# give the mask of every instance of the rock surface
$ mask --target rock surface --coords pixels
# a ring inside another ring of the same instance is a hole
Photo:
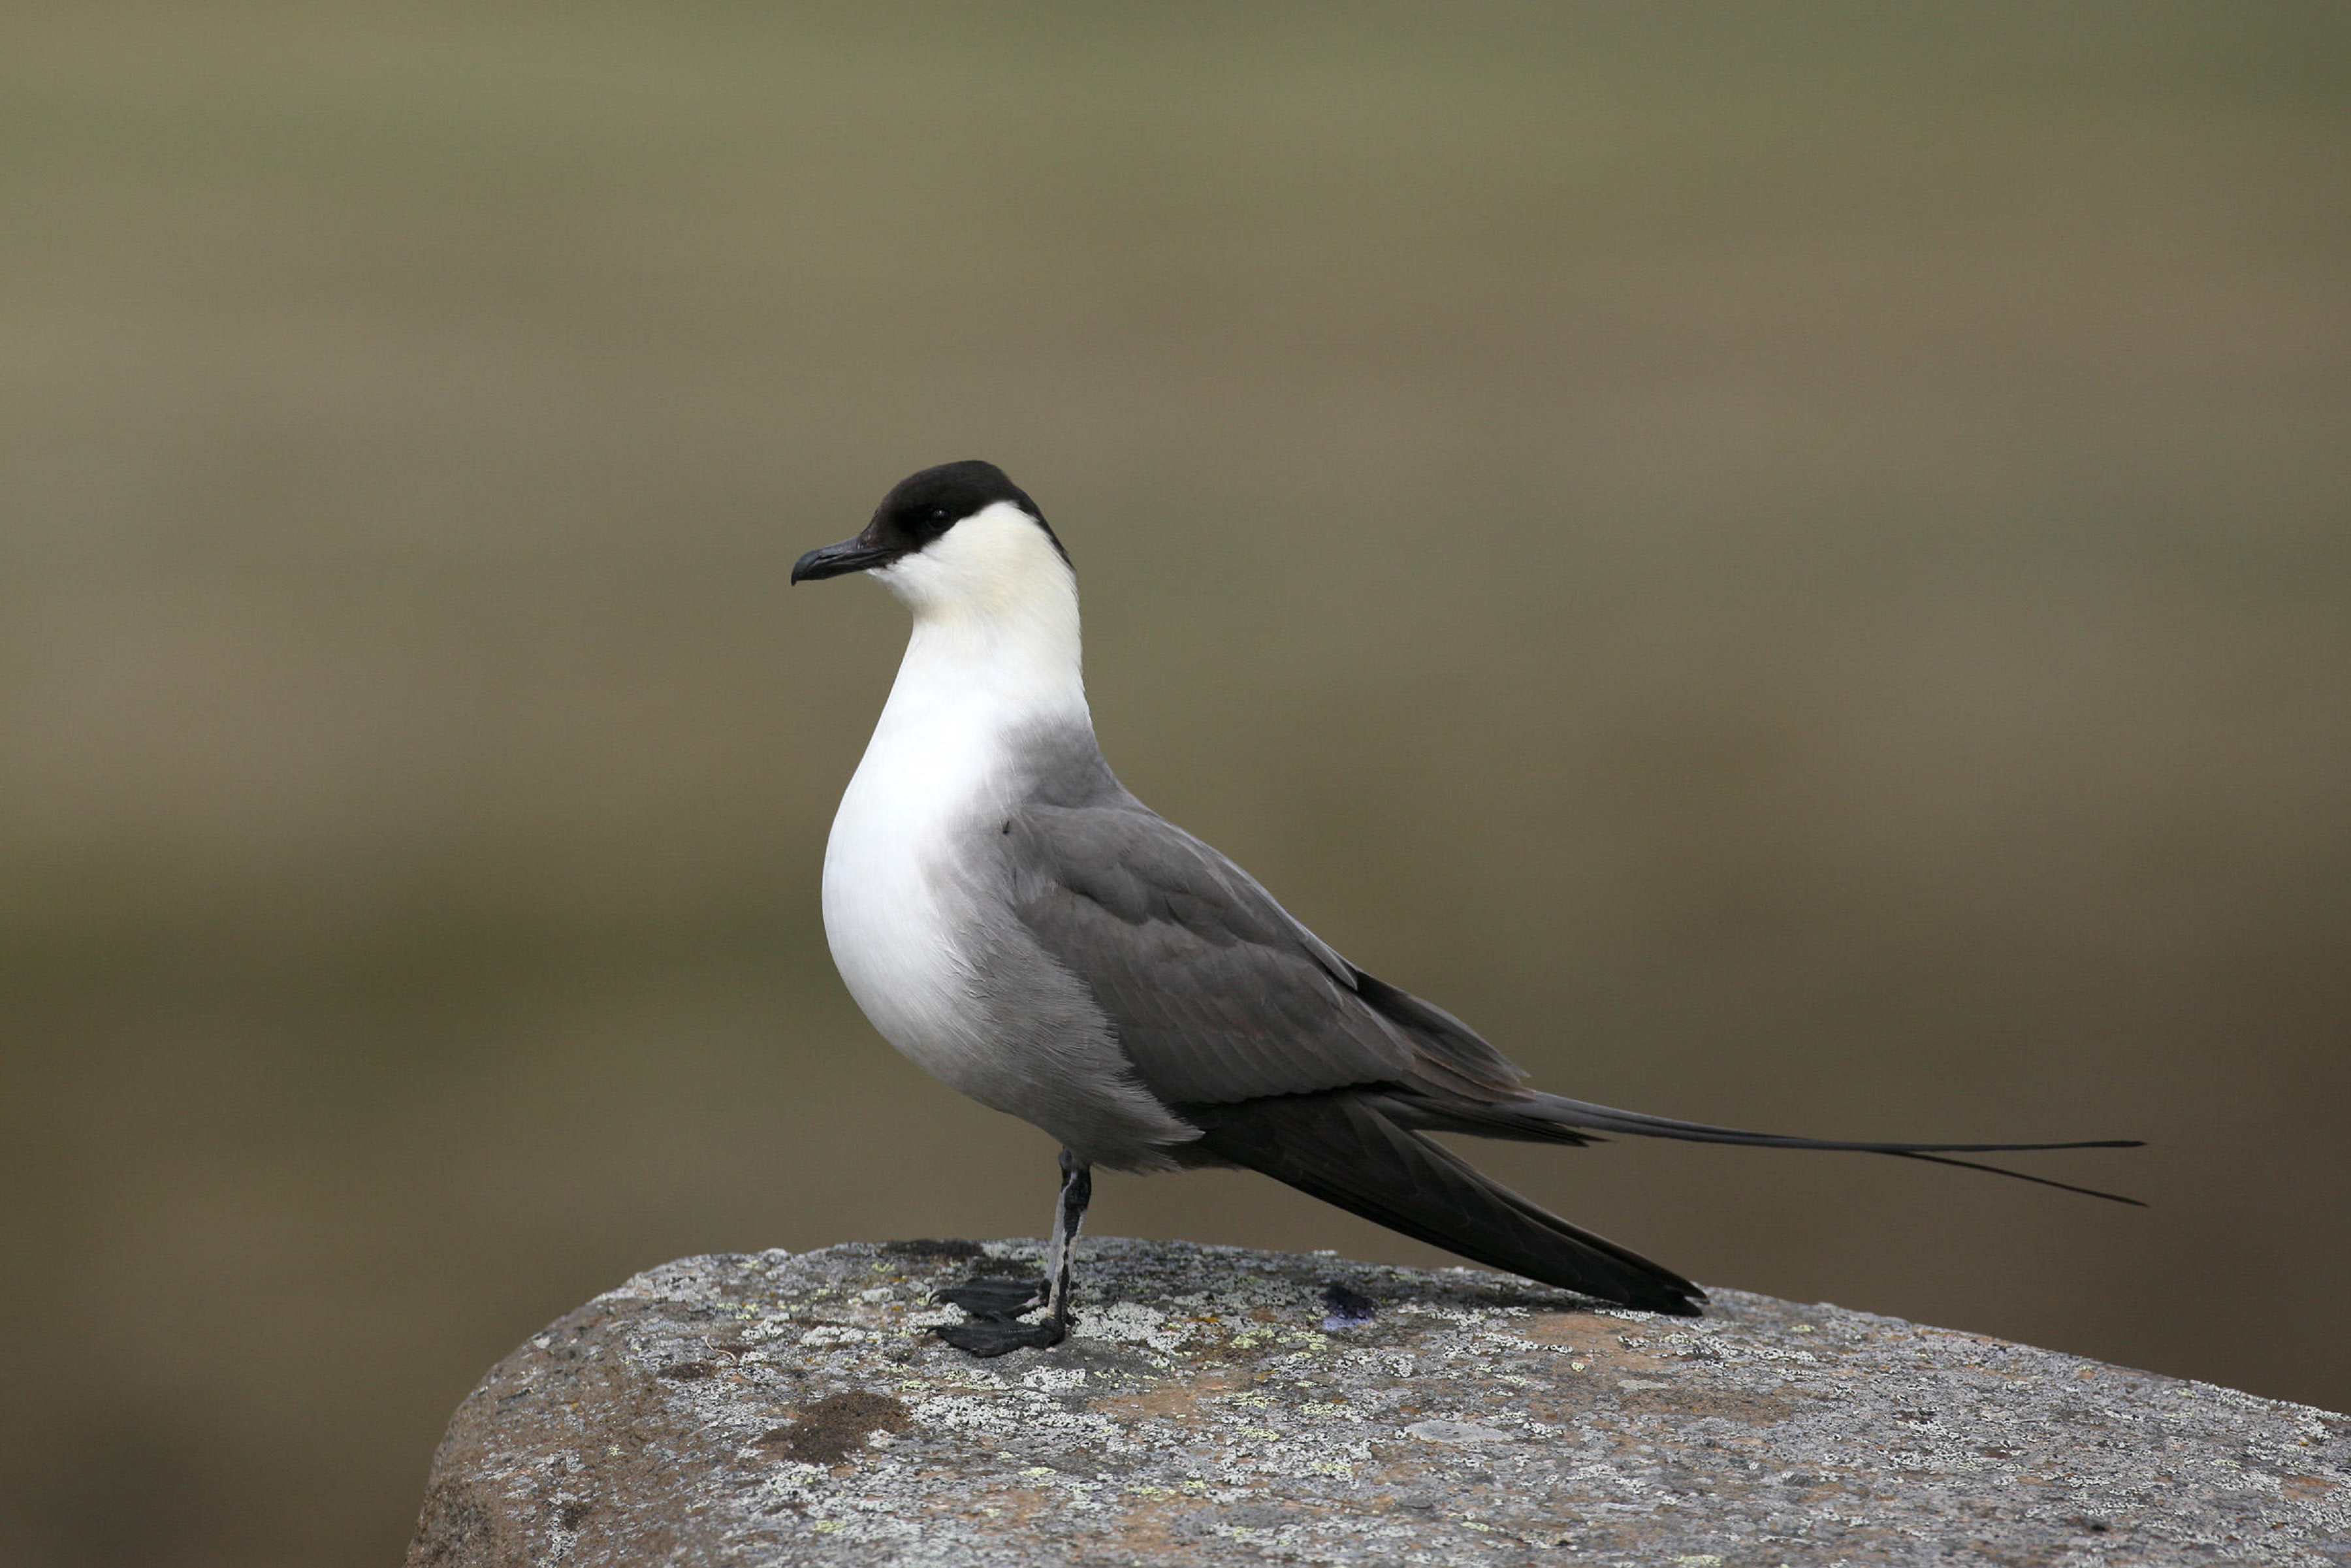
[[[437,1454],[410,1568],[519,1568],[526,1564],[1215,1564],[1230,1563],[1809,1564],[2351,1563],[2351,1418],[1900,1320],[1719,1291],[1704,1321],[1597,1310],[1573,1296],[1472,1270],[1426,1271],[1174,1243],[1103,1240],[1083,1244],[1079,1333],[1062,1346],[976,1362],[924,1332],[958,1316],[930,1292],[969,1273],[1033,1266],[1036,1243],[904,1243],[687,1260],[647,1272],[565,1317],[499,1364],[459,1410]]]

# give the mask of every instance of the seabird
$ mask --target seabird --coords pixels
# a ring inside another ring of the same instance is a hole
[[[1628,1308],[1698,1316],[1706,1293],[1687,1280],[1502,1187],[1425,1134],[1444,1132],[1571,1145],[1615,1133],[1724,1144],[1865,1151],[1985,1169],[2098,1197],[2115,1197],[1956,1156],[2031,1149],[2130,1146],[2131,1142],[1944,1145],[1821,1140],[1748,1132],[1626,1112],[1540,1092],[1487,1040],[1448,1013],[1351,965],[1223,854],[1148,810],[1118,781],[1098,747],[1081,681],[1079,600],[1071,560],[1037,504],[993,464],[967,460],[920,470],[890,490],[861,534],[799,558],[791,582],[865,572],[913,612],[913,632],[892,691],[832,824],[823,865],[822,907],[829,945],[846,986],[876,1029],[914,1063],[974,1100],[1033,1123],[1061,1143],[1061,1194],[1042,1281],[978,1278],[943,1294],[970,1316],[937,1332],[978,1356],[1060,1343],[1073,1322],[1071,1256],[1098,1165],[1132,1172],[1238,1166],[1473,1260]]]

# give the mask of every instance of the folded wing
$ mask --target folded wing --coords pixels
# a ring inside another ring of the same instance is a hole
[[[1166,1103],[1215,1103],[1405,1081],[1420,1052],[1405,1030],[1368,1005],[1357,991],[1358,972],[1278,905],[1266,891],[1221,854],[1128,799],[1110,805],[1026,807],[1009,821],[1016,913],[1045,948],[1089,986],[1141,1081]]]
[[[1268,1164],[1265,1141],[1242,1133],[1236,1115],[1207,1119],[1194,1108],[1240,1105],[1274,1097],[1357,1092],[1399,1138],[1432,1131],[1575,1145],[1604,1132],[1743,1145],[1859,1151],[1956,1165],[2127,1203],[2133,1199],[1954,1156],[1991,1152],[2133,1146],[2133,1142],[1965,1145],[1809,1139],[1630,1113],[1527,1089],[1522,1072],[1457,1018],[1346,963],[1229,860],[1123,794],[1084,805],[1030,805],[1012,817],[1017,913],[1044,947],[1091,988],[1142,1083],[1190,1121],[1228,1126],[1226,1141],[1258,1152],[1239,1162],[1305,1186]],[[1334,1194],[1342,1174],[1327,1166],[1310,1190],[1361,1213],[1368,1210]],[[1340,1124],[1324,1115],[1323,1142]],[[1384,1147],[1385,1132],[1363,1146]]]

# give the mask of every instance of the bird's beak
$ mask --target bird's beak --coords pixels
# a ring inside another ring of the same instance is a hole
[[[872,569],[887,564],[890,558],[887,551],[870,545],[862,535],[810,551],[800,557],[791,570],[789,580],[794,585],[803,580],[823,579]]]

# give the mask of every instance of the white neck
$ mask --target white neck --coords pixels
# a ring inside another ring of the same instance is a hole
[[[1082,685],[1080,619],[1074,574],[1040,526],[1009,502],[1000,502],[961,522],[930,546],[872,574],[914,613],[912,637],[881,722],[883,731],[903,724],[1003,730],[1037,722],[1074,719],[1091,725]]]

